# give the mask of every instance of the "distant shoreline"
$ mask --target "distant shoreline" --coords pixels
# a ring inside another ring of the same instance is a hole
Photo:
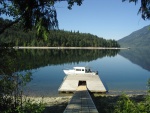
[[[12,48],[17,49],[119,49],[117,50],[122,49],[131,49],[129,48],[124,48],[110,47],[32,47],[26,46],[28,47],[19,46],[15,46]]]

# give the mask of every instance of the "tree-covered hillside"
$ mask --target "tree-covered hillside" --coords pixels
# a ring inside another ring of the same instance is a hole
[[[22,25],[17,24],[16,25],[12,27],[7,30],[2,34],[0,36],[0,41],[1,43],[5,43],[9,45],[10,46],[45,46],[54,47],[58,46],[67,47],[120,47],[116,40],[107,40],[97,36],[87,33],[82,33],[73,31],[55,30],[50,30],[48,36],[49,37],[45,40],[37,38],[36,32],[33,30],[28,32],[24,32],[21,26]],[[8,22],[8,20],[6,20],[0,19],[0,23],[4,23],[2,25],[5,25],[5,22]]]
[[[150,47],[150,25],[148,26],[147,26],[141,29],[136,31],[125,37],[119,40],[118,42],[121,46],[122,47],[140,47],[138,48],[146,47]]]

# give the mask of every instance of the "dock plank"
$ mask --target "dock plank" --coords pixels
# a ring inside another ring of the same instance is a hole
[[[88,91],[86,86],[85,85],[83,86],[78,86],[75,93],[74,94],[67,106],[63,113],[98,113],[97,108],[96,108],[94,103]]]

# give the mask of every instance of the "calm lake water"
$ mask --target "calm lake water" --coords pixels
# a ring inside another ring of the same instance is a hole
[[[63,57],[59,57],[61,56],[63,51],[59,51],[59,55],[57,53],[58,59],[53,59],[53,57],[57,58],[54,54],[50,54],[52,55],[48,57],[48,59],[58,61],[62,63],[49,63],[45,65],[39,66],[35,69],[31,69],[33,76],[32,75],[33,80],[29,83],[28,84],[25,89],[25,93],[26,95],[35,96],[59,96],[58,92],[58,88],[59,88],[65,76],[63,69],[69,68],[73,68],[75,66],[89,66],[94,70],[99,72],[99,75],[101,79],[108,91],[107,95],[108,94],[120,94],[124,92],[124,93],[133,94],[145,94],[147,90],[147,82],[150,77],[150,57],[149,59],[150,54],[149,49],[143,50],[134,50],[130,49],[132,50],[122,50],[116,54],[114,55],[108,55],[100,56],[102,55],[95,56],[91,53],[89,56],[87,53],[91,50],[84,50],[86,54],[85,57],[89,57],[91,58],[91,55],[94,56],[92,59],[88,59],[86,61],[84,57],[82,60],[74,60],[73,61],[72,56],[69,56],[67,60],[64,61],[66,62],[61,62],[63,60],[68,56]],[[74,54],[74,58],[81,57],[84,52],[81,54],[75,54],[76,52]],[[101,50],[93,50],[95,54]],[[34,60],[35,63],[39,62],[39,60]],[[40,50],[41,52],[46,50]],[[43,59],[44,61],[44,56]]]

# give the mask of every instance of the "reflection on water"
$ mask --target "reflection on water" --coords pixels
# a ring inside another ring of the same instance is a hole
[[[24,70],[30,70],[33,74],[32,76],[33,80],[26,86],[24,94],[34,96],[58,96],[58,89],[62,82],[65,75],[62,70],[66,68],[71,68],[75,66],[90,66],[93,70],[97,70],[101,79],[108,90],[110,92],[107,94],[119,94],[123,92],[130,93],[136,93],[143,94],[147,91],[146,85],[150,75],[150,71],[144,70],[149,68],[141,68],[144,65],[138,65],[142,63],[134,63],[127,59],[121,56],[126,53],[122,53],[126,51],[126,50],[121,51],[118,55],[117,52],[119,51],[105,50],[15,50],[16,56],[15,55],[16,61],[15,59],[14,64],[11,64],[10,67],[16,66],[16,70],[20,71],[21,72]],[[141,56],[141,54],[136,54],[137,52],[133,53],[132,51],[131,54],[129,49],[126,54],[128,55],[133,54],[136,59],[140,58],[141,59],[146,59],[146,53],[141,53],[145,56]],[[144,64],[145,67],[149,64],[149,60],[143,60]],[[3,66],[7,66],[7,61],[3,61]],[[11,55],[11,54],[5,57],[10,59],[15,57],[10,57]]]
[[[132,63],[136,64],[149,71],[150,71],[150,49],[148,48],[133,48],[129,50],[124,50],[120,51],[120,53],[119,54],[124,57],[131,61]]]
[[[109,93],[120,93],[120,91],[130,93],[134,91],[134,92],[141,93],[145,92],[147,89],[146,85],[148,80],[150,76],[150,72],[149,72],[145,70],[139,66],[134,64],[128,60],[123,57],[119,55],[118,55],[114,57],[106,57],[102,59],[97,59],[99,60],[93,61],[89,64],[93,66],[91,67],[95,67],[95,69],[99,71],[99,74],[102,80],[109,90]]]

